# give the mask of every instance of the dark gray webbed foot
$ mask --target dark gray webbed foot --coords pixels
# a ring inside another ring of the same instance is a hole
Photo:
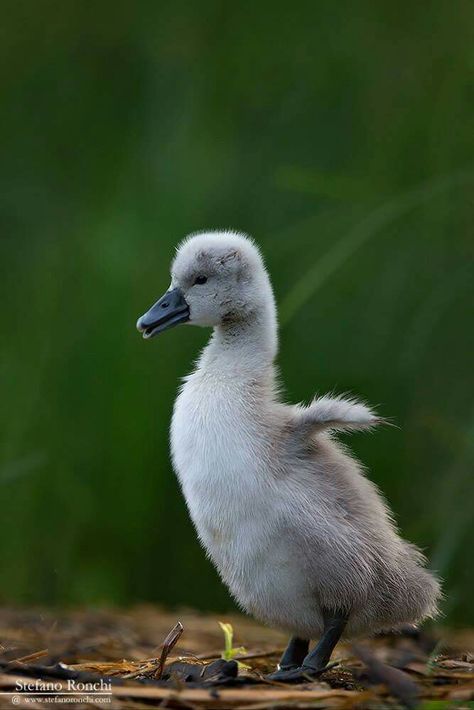
[[[319,642],[311,652],[307,654],[308,642],[295,637],[292,638],[279,664],[279,670],[267,676],[267,680],[279,682],[296,683],[310,682],[319,676],[326,668],[334,648],[340,638],[347,623],[348,617],[345,612],[337,611],[333,612],[323,609],[324,627],[323,634]]]
[[[320,669],[313,668],[308,666],[300,666],[295,668],[281,668],[273,673],[266,676],[266,679],[272,681],[286,683],[300,683],[311,682],[322,674],[325,670],[325,666]]]
[[[268,680],[272,680],[284,682],[288,674],[299,669],[308,653],[309,645],[309,641],[296,636],[292,636],[279,662],[278,670],[271,674],[266,676]]]

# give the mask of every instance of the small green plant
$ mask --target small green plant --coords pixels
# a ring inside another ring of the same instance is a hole
[[[219,625],[224,635],[224,650],[221,655],[222,658],[227,661],[234,660],[236,656],[241,655],[246,653],[246,649],[242,646],[238,647],[233,647],[233,637],[234,633],[232,625],[229,623],[218,621]],[[239,669],[247,669],[250,667],[238,661]]]

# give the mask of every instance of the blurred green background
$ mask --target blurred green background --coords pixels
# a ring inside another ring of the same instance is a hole
[[[233,605],[196,540],[169,461],[167,432],[176,388],[209,334],[199,329],[177,329],[148,344],[135,331],[135,320],[169,284],[168,269],[176,243],[189,231],[228,226],[248,232],[259,241],[271,272],[281,313],[281,369],[287,398],[294,402],[331,389],[359,393],[399,426],[349,439],[394,507],[403,533],[424,548],[445,580],[447,621],[457,623],[473,622],[472,503],[473,434],[471,282],[474,169],[474,5],[470,2],[282,2],[46,1],[2,2],[1,52],[1,283],[2,287],[0,524],[2,603],[131,603],[143,600],[221,610]]]

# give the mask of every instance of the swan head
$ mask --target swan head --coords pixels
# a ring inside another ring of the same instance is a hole
[[[259,250],[252,240],[245,235],[229,231],[218,231],[192,234],[179,245],[171,269],[171,284],[168,290],[137,322],[137,329],[148,339],[180,323],[187,323],[205,327],[213,327],[247,320],[264,308],[266,301],[274,302],[267,274]]]

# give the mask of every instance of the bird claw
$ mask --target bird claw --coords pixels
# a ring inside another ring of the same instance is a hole
[[[325,670],[324,668],[318,669],[307,666],[299,666],[301,667],[283,668],[278,670],[266,676],[266,680],[285,683],[298,683],[311,682],[320,675]]]

